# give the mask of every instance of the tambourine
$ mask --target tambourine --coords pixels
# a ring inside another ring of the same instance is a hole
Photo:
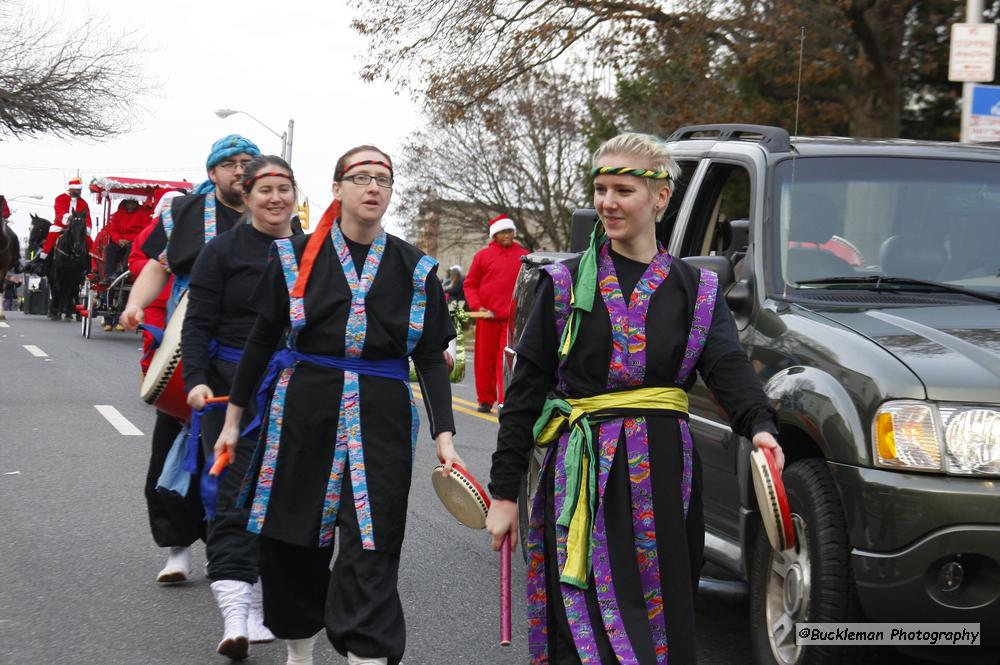
[[[485,529],[486,516],[490,506],[490,500],[487,493],[471,474],[459,465],[453,465],[451,472],[447,477],[442,474],[443,465],[437,465],[432,474],[432,483],[439,498],[449,512],[463,525],[475,529]]]
[[[489,496],[472,475],[460,465],[453,465],[450,473],[446,476],[442,473],[443,465],[437,465],[432,472],[432,483],[439,498],[451,515],[464,525],[474,529],[484,529],[490,504]],[[501,546],[500,585],[500,644],[505,647],[511,645],[510,538],[508,533]]]
[[[795,534],[789,505],[781,476],[777,469],[772,450],[768,448],[759,448],[750,453],[750,457],[752,477],[762,522],[770,544],[775,551],[782,551],[795,547]]]

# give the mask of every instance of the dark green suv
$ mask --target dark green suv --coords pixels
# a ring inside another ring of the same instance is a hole
[[[772,552],[760,523],[748,470],[749,442],[732,432],[721,409],[700,379],[691,393],[691,424],[703,470],[707,560],[749,583],[754,663],[799,664],[848,660],[857,650],[795,645],[795,622],[981,622],[984,644],[1000,640],[1000,149],[944,143],[830,138],[791,138],[783,129],[749,125],[683,127],[666,140],[683,172],[657,233],[673,255],[718,272],[748,355],[780,415],[780,440],[788,458],[784,475],[798,540],[795,550]],[[508,347],[514,348],[530,307],[538,265],[570,255],[537,253],[527,258],[515,292],[515,318]],[[596,219],[592,210],[576,213],[573,243],[579,248]],[[537,477],[532,472],[525,487],[522,509]]]

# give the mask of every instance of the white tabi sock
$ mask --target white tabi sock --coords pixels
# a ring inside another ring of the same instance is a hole
[[[348,665],[387,665],[388,659],[384,657],[380,658],[364,657],[360,657],[348,651]]]
[[[218,653],[235,660],[246,658],[249,652],[248,627],[247,622],[251,597],[251,583],[237,580],[219,580],[211,583],[211,588],[224,620],[224,635],[217,648]]]
[[[316,636],[308,638],[286,640],[287,654],[287,658],[286,665],[313,665],[313,652]]]
[[[158,573],[157,582],[162,585],[170,585],[182,583],[187,581],[191,572],[191,552],[189,547],[171,547],[167,561],[163,569]]]

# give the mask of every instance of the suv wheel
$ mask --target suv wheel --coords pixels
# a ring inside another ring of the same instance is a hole
[[[758,529],[751,563],[750,580],[751,587],[750,618],[754,662],[760,665],[813,665],[839,662],[844,650],[831,646],[797,646],[795,638],[795,623],[800,622],[843,622],[848,620],[853,588],[849,566],[849,548],[845,522],[835,484],[823,459],[805,459],[792,464],[783,474],[796,535],[796,548],[780,552],[773,551],[763,528]]]

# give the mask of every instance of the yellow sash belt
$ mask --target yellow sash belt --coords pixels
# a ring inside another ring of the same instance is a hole
[[[561,581],[583,588],[587,588],[587,580],[591,566],[593,545],[593,516],[596,509],[597,477],[595,462],[592,458],[592,426],[606,421],[626,417],[630,412],[641,411],[637,416],[652,415],[661,411],[688,413],[688,399],[686,391],[675,387],[645,387],[573,399],[548,398],[533,429],[536,446],[546,446],[557,440],[564,431],[570,431],[563,465],[566,476],[566,490],[562,507],[557,518],[557,524],[569,529],[566,547],[566,562],[560,577]]]

